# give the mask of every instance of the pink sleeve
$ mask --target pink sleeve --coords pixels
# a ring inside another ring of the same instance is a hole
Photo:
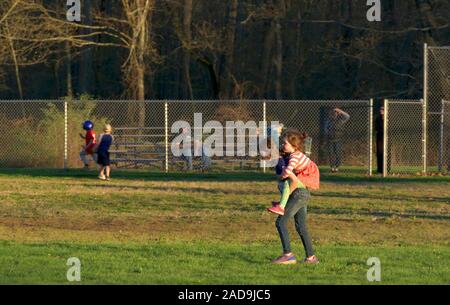
[[[287,174],[289,174],[293,173],[293,171],[297,166],[300,161],[300,159],[297,155],[293,155],[289,158],[289,162],[288,165],[285,170]]]
[[[297,170],[300,171],[306,168],[308,165],[310,161],[310,160],[307,156],[302,153],[300,159],[300,160],[297,166]]]
[[[299,154],[292,155],[290,159],[289,158],[289,163],[286,169],[286,173],[289,174],[293,173],[295,171],[293,170],[300,171],[305,168],[308,164],[309,162],[309,158],[305,155],[303,153],[299,153]]]

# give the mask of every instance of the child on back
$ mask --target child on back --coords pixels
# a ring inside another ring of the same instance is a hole
[[[99,179],[110,181],[110,154],[109,149],[113,142],[112,129],[111,125],[107,124],[104,127],[104,134],[100,135],[97,147],[97,152],[98,158],[97,162],[100,167],[99,175]]]
[[[279,161],[276,167],[276,173],[279,179],[278,187],[281,193],[281,198],[279,202],[273,202],[272,207],[267,209],[269,212],[280,215],[284,215],[285,208],[292,192],[294,192],[297,188],[308,189],[319,189],[319,171],[315,163],[306,155],[302,151],[304,148],[304,144],[308,137],[305,133],[302,133],[298,143],[289,143],[287,139],[283,137],[281,148]]]

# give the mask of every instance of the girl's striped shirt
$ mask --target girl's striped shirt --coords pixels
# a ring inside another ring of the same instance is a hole
[[[285,169],[286,174],[290,174],[293,173],[297,175],[305,169],[311,162],[311,161],[306,155],[301,152],[293,152],[289,157],[289,162],[286,168]]]

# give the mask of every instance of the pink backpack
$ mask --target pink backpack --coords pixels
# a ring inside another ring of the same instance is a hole
[[[308,166],[300,172],[297,175],[298,179],[305,185],[307,189],[312,190],[319,190],[320,186],[320,172],[318,166],[311,160]]]

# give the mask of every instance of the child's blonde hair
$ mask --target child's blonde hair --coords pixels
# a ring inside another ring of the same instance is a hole
[[[104,127],[103,131],[106,133],[111,133],[112,131],[112,126],[109,124],[105,124]]]

